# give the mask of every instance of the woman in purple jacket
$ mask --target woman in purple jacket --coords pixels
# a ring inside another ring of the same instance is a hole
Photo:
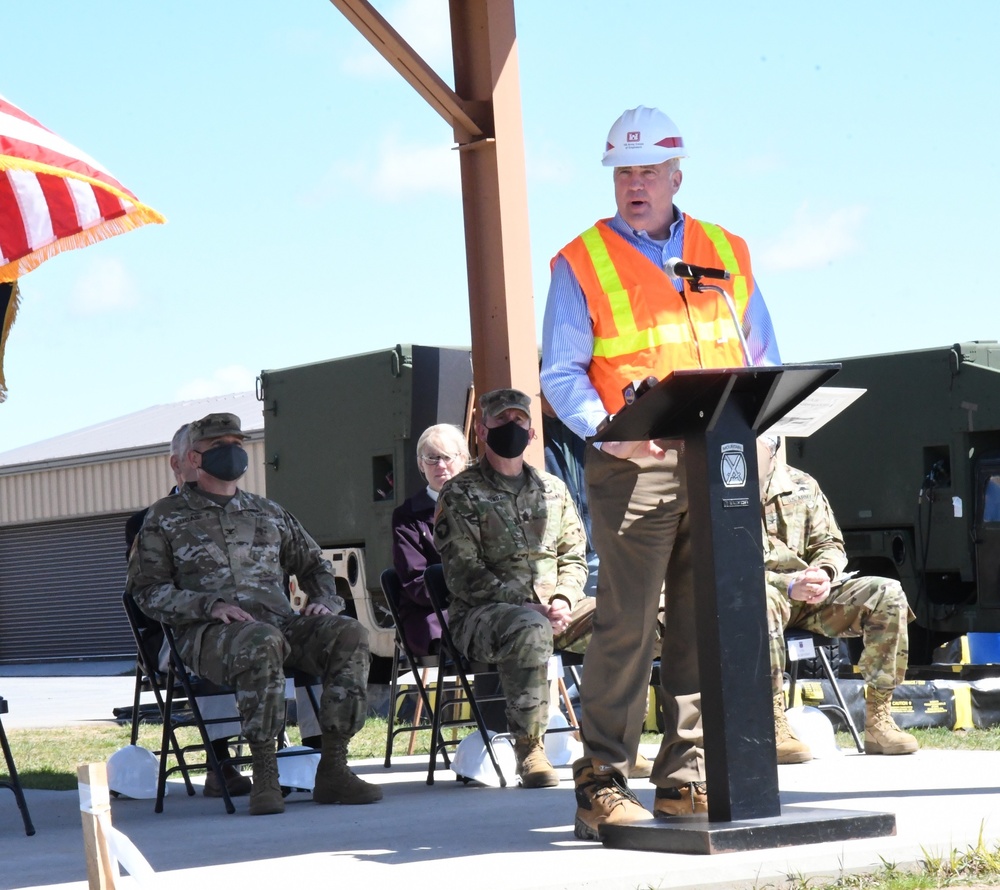
[[[427,481],[427,487],[409,498],[395,510],[392,517],[393,563],[401,583],[402,595],[399,609],[402,626],[401,631],[415,656],[433,654],[439,645],[441,629],[432,607],[423,579],[425,567],[441,562],[433,542],[433,520],[438,493],[446,481],[465,469],[470,459],[467,441],[461,429],[450,424],[437,424],[426,429],[417,441],[417,466]]]

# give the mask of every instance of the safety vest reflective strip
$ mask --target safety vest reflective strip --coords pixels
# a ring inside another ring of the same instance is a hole
[[[721,260],[726,271],[730,271],[734,284],[734,300],[737,305],[742,305],[748,298],[747,280],[745,275],[740,274],[739,264],[731,245],[724,231],[717,225],[698,220],[700,224],[715,248]]]
[[[581,235],[601,287],[608,298],[617,336],[609,338],[594,337],[593,356],[609,358],[630,354],[661,345],[685,342],[691,339],[690,327],[684,324],[669,324],[638,330],[627,291],[624,288],[598,227],[593,226]],[[698,220],[691,220],[701,225],[720,257],[726,270],[730,272],[734,280],[734,301],[741,306],[747,299],[746,276],[740,275],[739,264],[728,238],[719,226]],[[715,324],[698,324],[694,332],[697,339],[715,340],[719,335]]]
[[[629,296],[623,285],[597,226],[593,226],[580,236],[586,247],[601,287],[608,298],[619,337],[628,335],[635,336],[637,331]],[[595,354],[607,354],[597,352],[599,344],[606,341],[595,339]]]

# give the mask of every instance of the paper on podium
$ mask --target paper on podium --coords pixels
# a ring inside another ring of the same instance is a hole
[[[810,436],[843,411],[868,390],[861,388],[822,386],[798,404],[772,425],[765,430],[766,434],[804,438]]]

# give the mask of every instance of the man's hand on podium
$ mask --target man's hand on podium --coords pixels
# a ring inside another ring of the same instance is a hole
[[[642,440],[640,441],[606,441],[600,444],[603,451],[615,457],[622,459],[631,459],[649,457],[653,457],[660,460],[664,459],[667,451],[655,440]]]

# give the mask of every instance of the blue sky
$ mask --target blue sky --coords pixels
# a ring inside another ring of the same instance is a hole
[[[458,167],[449,128],[326,0],[136,2],[132,0],[0,0],[5,40],[0,93],[92,156],[169,220],[48,261],[21,280],[22,309],[11,333],[4,364],[10,396],[0,407],[0,452],[160,403],[251,389],[258,371],[410,343],[464,345],[471,340]],[[1000,31],[1000,2],[966,0],[946,7],[923,0],[682,4],[658,0],[516,0],[535,309],[540,335],[550,256],[586,226],[614,211],[611,173],[599,164],[607,130],[623,109],[641,104],[658,106],[675,120],[689,148],[677,206],[746,237],[786,361],[805,361],[999,338],[997,286],[990,277],[1000,193],[997,35]],[[447,0],[375,0],[376,9],[451,83]]]

